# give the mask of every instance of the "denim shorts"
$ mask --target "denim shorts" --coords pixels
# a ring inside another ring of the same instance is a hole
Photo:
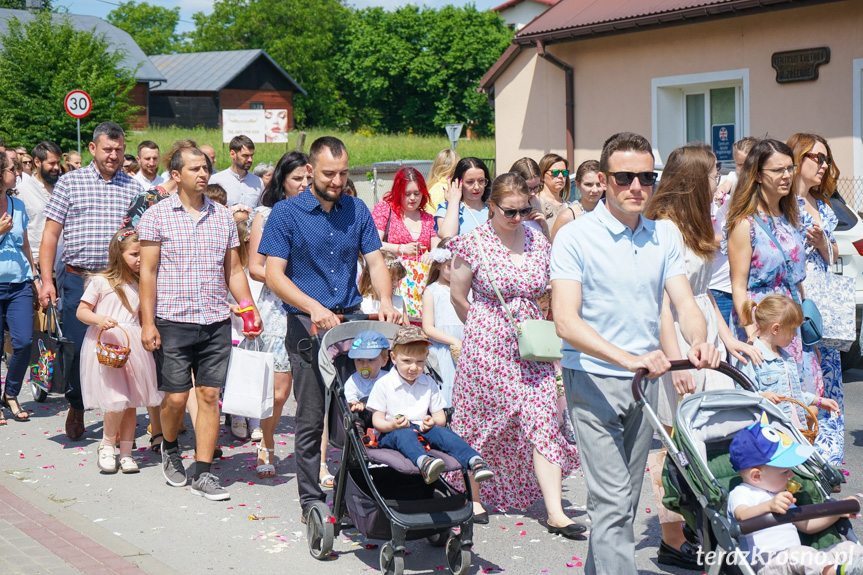
[[[163,392],[174,393],[182,393],[192,389],[192,374],[197,386],[220,388],[224,386],[232,347],[230,320],[206,325],[173,322],[156,317],[155,324],[161,339],[161,347],[154,352],[157,371],[158,389]]]

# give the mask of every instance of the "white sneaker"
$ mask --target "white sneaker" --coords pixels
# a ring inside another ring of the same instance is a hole
[[[241,417],[232,417],[231,434],[237,439],[242,441],[248,438],[248,429],[246,419]]]

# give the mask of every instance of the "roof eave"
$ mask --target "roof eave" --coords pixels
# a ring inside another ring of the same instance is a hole
[[[480,90],[487,92],[493,87],[494,83],[498,78],[521,52],[526,46],[515,44],[511,44],[480,80]]]
[[[778,9],[799,7],[803,4],[798,0],[739,0],[717,5],[696,7],[665,13],[647,15],[613,21],[608,21],[577,27],[531,33],[523,30],[513,39],[514,43],[526,46],[533,45],[538,41],[548,44],[587,39],[652,29],[658,29],[701,21],[705,21],[765,12]],[[824,4],[841,0],[812,0],[805,5]]]

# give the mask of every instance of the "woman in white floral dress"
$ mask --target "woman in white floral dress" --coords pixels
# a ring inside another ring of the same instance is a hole
[[[492,281],[500,291],[516,321],[543,318],[535,300],[545,292],[549,277],[550,245],[542,233],[521,224],[530,214],[527,183],[517,174],[509,173],[495,178],[489,200],[490,220],[470,233],[450,241],[453,258],[451,281],[452,302],[465,327],[462,351],[458,361],[453,393],[453,429],[483,456],[496,473],[495,478],[482,484],[481,500],[500,510],[515,508],[525,510],[541,495],[548,511],[548,531],[572,537],[584,532],[585,527],[572,521],[563,511],[561,497],[562,479],[578,466],[576,448],[565,441],[558,428],[554,364],[520,360],[515,330],[497,296]],[[474,510],[479,522],[489,521],[473,484]],[[469,304],[468,293],[472,290],[473,302]]]

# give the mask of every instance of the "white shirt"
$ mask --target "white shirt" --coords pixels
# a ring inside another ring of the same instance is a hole
[[[363,298],[360,307],[360,312],[363,314],[377,314],[380,309],[380,301],[375,299],[371,296],[367,296]],[[401,317],[405,312],[405,305],[402,297],[394,294],[392,297],[392,304],[397,314]]]
[[[156,187],[160,185],[166,181],[162,175],[156,174],[155,178],[152,180],[147,179],[144,175],[142,170],[139,170],[138,173],[133,176],[134,179],[141,183],[145,190],[149,190]]]
[[[730,268],[727,254],[723,254],[721,250],[715,251],[713,274],[709,284],[709,288],[715,290],[731,294],[732,290],[730,275]],[[732,194],[736,186],[738,179],[736,172],[730,172],[723,181],[731,181],[731,191],[722,198],[722,204],[718,206],[715,201],[711,202],[711,214],[714,234],[722,234],[726,223],[727,212],[730,206]]]
[[[380,370],[376,378],[365,378],[358,372],[354,373],[345,384],[345,398],[348,403],[357,402],[364,398],[369,397],[376,382],[389,373],[385,370]]]
[[[227,192],[227,206],[231,206],[237,204],[241,204],[253,209],[260,205],[260,197],[263,191],[263,182],[259,177],[248,171],[242,179],[231,169],[226,169],[211,176],[208,184],[218,184]]]
[[[741,537],[740,541],[742,550],[748,553],[747,557],[751,561],[757,554],[781,551],[802,544],[797,529],[793,523],[789,523],[754,532]],[[776,495],[765,490],[742,482],[730,492],[728,503],[728,515],[731,516],[736,508],[741,505],[749,507],[755,506],[770,500]],[[796,508],[793,503],[790,508]]]
[[[33,255],[37,260],[46,218],[44,211],[50,198],[50,194],[42,183],[36,177],[28,177],[17,187],[18,197],[24,204],[29,220],[27,230],[28,238]]]
[[[416,379],[413,384],[408,384],[399,374],[397,369],[393,369],[375,383],[368,401],[366,405],[368,409],[385,413],[387,421],[394,421],[396,415],[400,414],[405,416],[411,423],[419,425],[426,415],[445,409],[445,400],[437,384],[430,376],[423,374]]]

